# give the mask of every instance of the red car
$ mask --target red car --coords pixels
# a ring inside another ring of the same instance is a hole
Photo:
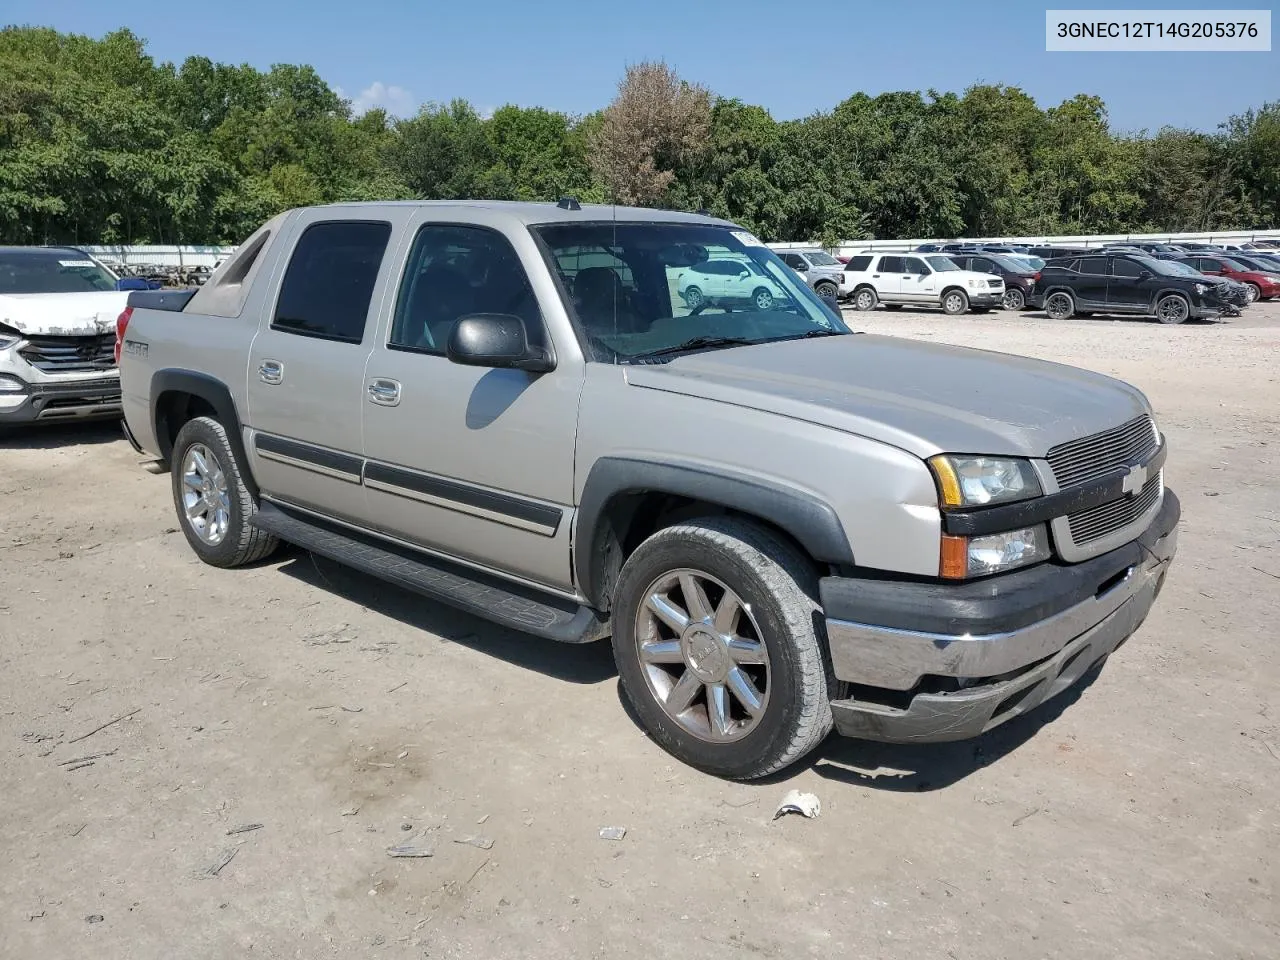
[[[1207,275],[1221,276],[1244,284],[1250,289],[1249,302],[1280,297],[1280,279],[1277,275],[1255,271],[1228,257],[1219,255],[1210,256],[1198,254],[1180,258],[1180,262],[1192,267]]]

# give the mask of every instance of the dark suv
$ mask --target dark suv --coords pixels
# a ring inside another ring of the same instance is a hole
[[[950,254],[950,259],[961,269],[1003,277],[1005,287],[1001,305],[1007,310],[1024,310],[1040,275],[1024,263],[999,254]]]
[[[1224,304],[1215,284],[1187,276],[1164,261],[1137,254],[1107,255],[1097,254],[1049,261],[1041,270],[1041,280],[1029,301],[1032,307],[1043,307],[1050,319],[1066,319],[1074,315],[1087,316],[1093,313],[1131,314],[1156,317],[1161,323],[1176,324],[1190,319],[1215,318],[1223,313]]]

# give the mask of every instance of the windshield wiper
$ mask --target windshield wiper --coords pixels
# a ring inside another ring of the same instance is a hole
[[[691,350],[704,348],[738,346],[758,343],[759,341],[738,337],[708,336],[704,335],[691,338],[681,343],[649,351],[632,357],[633,360],[664,356]]]

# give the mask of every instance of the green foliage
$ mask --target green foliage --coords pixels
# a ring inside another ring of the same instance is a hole
[[[772,240],[815,240],[827,245],[858,238],[1043,235],[1092,232],[1168,232],[1273,227],[1280,221],[1280,102],[1228,119],[1212,134],[1176,129],[1122,136],[1111,130],[1103,101],[1083,94],[1043,110],[1017,87],[978,84],[961,94],[904,92],[852,96],[829,112],[780,123],[761,107],[712,96],[658,63],[630,69],[613,104],[584,118],[511,104],[484,118],[466,101],[425,105],[414,117],[398,120],[377,109],[358,116],[310,66],[279,64],[266,71],[193,57],[179,65],[154,63],[141,39],[126,29],[95,39],[38,28],[0,29],[0,242],[239,242],[269,217],[292,206],[359,199],[454,198],[553,200],[567,194],[598,203],[623,194],[653,205],[714,212]]]

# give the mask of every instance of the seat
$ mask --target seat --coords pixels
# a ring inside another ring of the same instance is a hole
[[[477,312],[475,304],[475,292],[464,274],[452,267],[444,264],[433,264],[423,271],[414,285],[400,340],[407,345],[444,351],[454,324],[462,316]]]

